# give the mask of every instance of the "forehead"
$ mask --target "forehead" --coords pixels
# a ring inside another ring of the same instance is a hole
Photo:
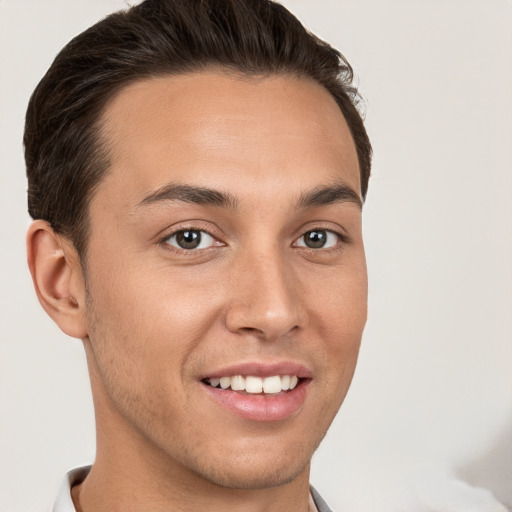
[[[108,104],[103,117],[103,133],[110,151],[112,164],[105,183],[116,182],[117,193],[126,193],[128,202],[135,202],[148,193],[171,182],[192,184],[220,189],[237,188],[253,192],[276,186],[284,190],[311,188],[319,184],[343,181],[359,193],[360,187],[359,169],[355,147],[344,117],[332,96],[320,85],[308,80],[284,75],[252,78],[212,71],[147,79],[127,86]]]

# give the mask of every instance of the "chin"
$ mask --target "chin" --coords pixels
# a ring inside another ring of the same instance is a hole
[[[297,442],[291,446],[286,443],[277,448],[270,443],[262,445],[258,443],[248,443],[243,450],[232,450],[224,449],[217,453],[213,460],[203,457],[188,467],[205,480],[222,487],[240,490],[258,490],[286,485],[305,473],[308,479],[310,461],[315,450],[320,442],[312,444]]]
[[[205,479],[216,485],[221,487],[239,490],[258,490],[286,485],[294,480],[305,471],[309,470],[309,459],[300,466],[296,464],[292,467],[274,462],[262,466],[253,464],[249,467],[245,466],[243,469],[239,467],[225,467],[220,471],[216,468],[210,471],[205,471],[200,475]]]

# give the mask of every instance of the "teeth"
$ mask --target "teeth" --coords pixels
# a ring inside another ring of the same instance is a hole
[[[220,378],[220,385],[222,389],[226,389],[231,386],[231,378],[229,377],[224,377]]]
[[[271,394],[276,394],[280,392],[294,389],[297,385],[299,381],[298,377],[293,375],[273,376],[262,378],[254,376],[248,376],[244,377],[240,375],[230,377],[212,378],[208,380],[209,384],[213,387],[220,387],[224,390],[230,388],[234,391],[246,391],[247,393],[256,394],[264,393]]]
[[[231,377],[230,382],[231,380],[231,389],[235,391],[242,391],[246,389],[246,385],[244,377],[243,377],[239,375]]]
[[[259,377],[248,376],[246,379],[246,391],[249,393],[261,393],[263,389],[263,382],[261,378]]]
[[[281,378],[278,376],[274,376],[272,377],[268,377],[263,380],[263,389],[265,393],[279,393],[281,390]]]

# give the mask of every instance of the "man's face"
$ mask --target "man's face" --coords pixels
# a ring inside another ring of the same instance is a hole
[[[316,83],[284,76],[251,79],[210,72],[147,80],[128,86],[106,107],[104,133],[111,146],[112,168],[98,187],[90,205],[90,235],[87,256],[87,337],[85,341],[97,411],[98,441],[111,456],[121,456],[127,461],[150,460],[153,468],[198,477],[226,487],[253,489],[282,484],[307,472],[309,461],[344,399],[353,374],[366,317],[367,281],[361,228],[360,181],[356,151],[344,118],[332,97]]]

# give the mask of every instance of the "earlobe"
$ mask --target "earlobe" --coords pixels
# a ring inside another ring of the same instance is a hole
[[[37,296],[42,306],[64,333],[76,338],[85,338],[87,334],[85,318],[85,286],[82,268],[76,251],[71,244],[61,236],[55,233],[47,221],[37,220],[32,223],[27,233],[27,253],[28,263]]]

